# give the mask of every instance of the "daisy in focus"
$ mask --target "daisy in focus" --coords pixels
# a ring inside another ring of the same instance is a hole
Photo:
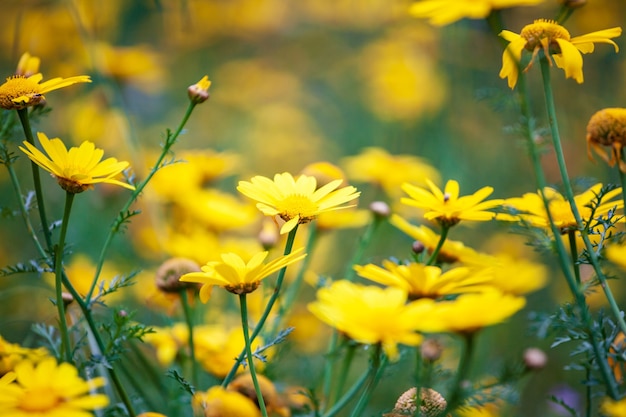
[[[183,275],[180,280],[184,282],[194,282],[202,284],[199,295],[202,302],[205,303],[209,300],[213,286],[219,286],[234,294],[246,294],[255,290],[259,287],[262,280],[281,269],[302,259],[307,255],[303,253],[303,247],[288,254],[275,259],[267,263],[263,263],[268,254],[266,251],[257,253],[246,263],[239,255],[233,253],[221,254],[221,261],[210,262],[202,267],[202,272],[192,272]]]
[[[413,16],[419,18],[428,18],[430,23],[437,26],[442,26],[450,24],[465,18],[476,19],[482,19],[488,17],[492,10],[508,8],[519,6],[532,6],[543,2],[545,0],[424,0],[415,2],[410,8],[409,13]]]
[[[60,186],[69,193],[80,193],[91,188],[98,183],[107,183],[117,185],[132,190],[136,188],[128,183],[113,179],[128,167],[129,163],[125,161],[119,161],[115,158],[102,159],[104,151],[95,147],[93,143],[86,141],[78,147],[73,147],[68,150],[62,141],[58,138],[49,139],[45,134],[38,132],[38,139],[46,154],[42,152],[33,145],[26,141],[22,142],[26,148],[19,147],[32,161],[50,173],[57,181]]]
[[[349,186],[338,188],[344,180],[334,180],[317,189],[317,179],[313,176],[301,175],[296,179],[289,173],[275,174],[274,180],[261,176],[254,176],[250,182],[240,180],[237,190],[246,196],[257,201],[256,207],[266,216],[278,216],[285,221],[280,230],[280,234],[288,233],[299,224],[307,223],[315,219],[318,214],[330,211],[348,208],[345,204],[359,197],[360,193],[355,187]]]
[[[38,72],[39,66],[39,58],[30,56],[27,52],[21,58],[15,75],[7,78],[4,84],[0,85],[0,107],[9,110],[14,109],[18,110],[37,105],[45,99],[44,94],[62,88],[78,83],[92,82],[90,77],[85,75],[63,78],[58,77],[46,81],[42,83],[43,75]]]
[[[501,205],[504,200],[498,199],[484,201],[493,191],[493,187],[484,187],[471,195],[459,197],[459,183],[453,179],[447,182],[443,191],[436,186],[432,181],[426,180],[429,189],[420,188],[408,183],[403,184],[402,189],[410,196],[401,199],[402,203],[425,210],[424,218],[428,220],[434,220],[444,227],[450,227],[458,224],[461,220],[474,221],[488,221],[494,219],[495,213],[488,211]]]
[[[500,78],[507,78],[509,88],[515,88],[519,74],[519,63],[522,58],[522,52],[526,50],[532,53],[529,64],[523,69],[524,73],[532,66],[533,62],[539,51],[543,51],[546,57],[552,57],[557,66],[565,71],[566,78],[574,78],[579,84],[584,81],[583,72],[583,61],[582,54],[594,52],[594,43],[605,43],[613,45],[616,53],[619,49],[618,45],[610,39],[621,36],[622,28],[616,27],[594,32],[573,38],[566,29],[553,20],[539,19],[524,27],[519,34],[504,29],[499,36],[510,42],[502,56],[502,68],[500,72]]]
[[[8,384],[0,384],[0,408],[4,417],[35,417],[48,416],[81,417],[91,415],[90,411],[100,409],[109,404],[109,398],[104,394],[95,394],[94,390],[105,385],[105,380],[102,376],[86,381],[79,376],[76,368],[68,363],[57,364],[56,359],[50,357],[36,364],[26,359],[15,366],[15,381]]]

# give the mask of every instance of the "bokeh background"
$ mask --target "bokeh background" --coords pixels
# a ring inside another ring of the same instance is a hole
[[[523,141],[516,128],[519,118],[514,95],[498,76],[503,46],[485,20],[465,20],[439,29],[408,15],[410,1],[398,0],[117,0],[101,1],[4,0],[0,21],[0,71],[10,76],[24,51],[40,57],[44,78],[89,74],[94,82],[50,93],[47,98],[51,113],[35,120],[35,129],[74,145],[90,139],[107,154],[129,161],[140,178],[156,157],[166,128],[175,129],[187,105],[187,88],[207,73],[212,81],[210,100],[197,108],[175,148],[177,159],[200,158],[198,173],[167,174],[169,167],[160,172],[137,206],[143,212],[115,242],[103,277],[141,269],[140,279],[150,282],[157,265],[169,256],[187,256],[203,264],[227,247],[260,246],[256,238],[262,226],[254,208],[234,191],[238,180],[285,171],[299,173],[310,163],[326,161],[347,169],[348,159],[374,146],[394,155],[413,155],[438,172],[437,183],[458,179],[463,195],[489,184],[496,189],[492,197],[507,198],[534,191],[535,184]],[[588,161],[584,130],[589,117],[600,108],[625,106],[626,59],[607,45],[598,45],[594,53],[585,57],[583,85],[564,78],[560,70],[552,72],[560,124],[570,176],[585,182],[616,182],[615,174],[603,164]],[[30,329],[33,322],[54,322],[55,308],[49,301],[52,287],[33,273],[0,278],[0,334],[15,342],[35,343]],[[506,325],[488,330],[481,339],[476,370],[477,374],[517,356],[530,344],[547,348],[550,343],[527,336],[529,311],[551,312],[569,296],[558,272],[552,273],[547,287],[529,297],[529,306]],[[78,197],[68,239],[86,271],[92,267],[112,220],[127,196],[124,192],[104,186]],[[561,415],[544,400],[550,391],[574,389],[581,376],[562,369],[569,360],[566,349],[549,350],[550,366],[532,381],[525,381],[519,415]],[[0,267],[26,261],[35,256],[21,223],[11,214],[17,208],[6,170],[0,170],[1,237]],[[275,367],[285,383],[298,384],[299,371],[317,373],[327,331],[303,314],[301,332],[293,335],[302,344]],[[501,224],[456,228],[452,237],[482,251],[507,249],[551,265],[552,259],[534,254],[521,237],[509,234]],[[311,265],[316,274],[340,277],[363,228],[352,228],[324,237]],[[589,0],[565,25],[573,36],[624,24],[626,3],[612,0]],[[151,290],[142,283],[109,301],[140,309],[138,317],[158,326],[175,322],[175,307],[145,303]],[[366,255],[367,263],[410,256],[410,239],[385,224]],[[546,0],[542,5],[502,11],[503,27],[516,32],[536,18],[554,18],[560,6],[556,0]],[[391,368],[395,376],[379,390],[372,413],[390,410],[395,397],[411,382],[409,372]],[[529,74],[533,108],[539,127],[546,127],[539,71],[534,67]],[[350,181],[362,190],[361,207],[376,199],[385,199],[395,208],[399,195],[390,195],[369,182]],[[51,217],[60,218],[64,195],[51,179],[45,183]],[[543,159],[549,181],[558,184],[558,170],[549,149]],[[207,308],[208,322],[216,319],[227,298]],[[30,188],[29,166],[18,164],[24,189]],[[186,188],[195,178],[210,191]],[[17,130],[12,146],[16,149],[22,138]],[[538,129],[537,142],[549,139]],[[616,296],[624,299],[616,283]],[[312,297],[310,287],[302,297]]]

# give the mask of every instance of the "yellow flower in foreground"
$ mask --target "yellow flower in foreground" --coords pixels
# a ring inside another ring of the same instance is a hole
[[[422,18],[429,18],[430,23],[434,25],[441,26],[455,22],[464,18],[481,19],[488,17],[492,10],[507,8],[518,6],[526,6],[535,5],[543,2],[543,0],[423,0],[414,3],[409,10],[409,13],[415,17]]]
[[[315,219],[318,214],[329,211],[351,207],[342,205],[359,197],[360,193],[352,185],[337,189],[343,180],[334,180],[317,189],[317,181],[315,177],[300,174],[296,180],[290,173],[275,174],[274,180],[261,176],[254,176],[250,182],[240,181],[237,188],[241,193],[258,202],[256,207],[267,216],[278,216],[286,222],[280,229],[281,234],[287,233],[295,228],[299,224],[307,223]]]
[[[504,29],[499,35],[510,42],[503,54],[502,59],[503,64],[500,73],[501,78],[508,78],[508,84],[511,89],[515,87],[519,74],[519,63],[522,57],[523,50],[533,52],[530,61],[524,70],[528,70],[532,66],[533,62],[539,51],[543,51],[546,57],[552,56],[557,66],[565,71],[566,78],[573,78],[579,83],[583,83],[583,62],[582,53],[590,53],[594,51],[594,43],[607,43],[613,45],[617,53],[619,49],[618,45],[610,39],[621,35],[622,30],[619,26],[575,37],[571,37],[569,32],[555,21],[543,19],[539,19],[524,27],[519,34]]]
[[[385,352],[392,361],[398,357],[397,343],[415,346],[421,342],[422,338],[416,331],[417,326],[428,320],[428,313],[434,301],[427,299],[421,299],[407,305],[407,292],[400,288],[382,288],[374,286],[364,286],[345,280],[335,281],[330,287],[320,289],[317,293],[317,301],[308,304],[309,310],[322,321],[342,332],[355,341],[364,344],[374,344],[381,343]]]
[[[601,410],[603,414],[607,417],[622,417],[626,416],[626,399],[622,399],[617,401],[607,398],[601,403]]]
[[[45,134],[38,132],[38,138],[47,155],[43,153],[33,145],[25,141],[23,143],[26,148],[19,147],[31,160],[44,169],[49,171],[63,189],[70,193],[79,193],[91,188],[98,183],[108,183],[121,186],[134,191],[135,186],[113,179],[130,165],[125,161],[119,161],[115,158],[102,159],[104,151],[95,147],[93,143],[87,141],[82,143],[79,147],[73,147],[68,150],[62,141],[58,138],[49,139]]]
[[[206,303],[210,297],[212,286],[220,286],[230,292],[237,294],[243,294],[251,292],[258,288],[262,280],[277,271],[304,258],[303,247],[287,255],[274,259],[266,264],[262,263],[268,255],[268,251],[256,253],[247,263],[238,255],[233,253],[221,254],[221,261],[210,262],[202,267],[202,272],[193,272],[183,275],[180,280],[186,282],[196,282],[202,284],[199,295],[202,302]]]
[[[598,183],[582,193],[574,196],[574,199],[580,215],[584,222],[590,222],[594,218],[607,215],[611,210],[623,208],[624,203],[621,199],[617,199],[621,194],[621,188],[614,189],[603,194],[601,201],[598,205],[598,196],[602,189],[602,184]],[[520,214],[510,215],[498,215],[498,219],[509,220],[521,220],[533,226],[540,227],[549,227],[549,219],[541,195],[537,193],[526,193],[521,197],[506,199],[503,205],[515,209]],[[577,225],[569,203],[565,197],[553,188],[547,187],[543,191],[548,202],[550,213],[554,224],[563,232],[577,229]],[[589,206],[593,204],[597,206],[594,210]]]
[[[4,84],[0,85],[0,107],[6,109],[23,109],[30,106],[35,106],[45,99],[44,94],[62,88],[78,83],[91,82],[90,77],[84,75],[65,78],[54,78],[42,83],[43,75],[37,72],[39,65],[39,58],[30,56],[27,52],[21,58],[17,70],[17,74],[7,78]]]
[[[487,210],[500,206],[504,200],[498,199],[484,201],[493,191],[493,187],[484,187],[471,195],[459,197],[459,183],[453,179],[447,182],[443,191],[438,188],[432,181],[426,180],[429,190],[417,187],[408,183],[403,184],[402,189],[408,194],[410,198],[402,198],[401,202],[407,205],[417,207],[425,210],[424,218],[428,220],[435,220],[444,227],[448,227],[458,224],[461,220],[476,221],[486,221],[491,220],[495,217],[494,213]]]
[[[471,294],[463,294],[454,300],[441,302],[437,303],[431,312],[432,318],[437,320],[439,325],[442,325],[440,329],[433,328],[432,331],[444,331],[466,333],[474,332],[482,328],[503,322],[525,306],[526,300],[522,297],[504,294],[498,291],[487,292]]]
[[[15,343],[11,343],[6,340],[0,335],[0,375],[3,375],[8,372],[13,370],[16,364],[26,359],[27,359],[33,362],[37,362],[50,356],[50,355],[46,348],[42,347],[36,348],[27,348]]]
[[[86,381],[79,376],[76,368],[68,363],[57,364],[56,359],[48,358],[36,365],[27,360],[19,363],[15,368],[16,381],[7,385],[0,385],[0,407],[3,417],[37,417],[48,416],[83,417],[90,415],[89,410],[100,409],[108,405],[110,399],[104,394],[93,394],[94,390],[104,385],[106,381],[102,376]]]
[[[471,292],[477,292],[490,288],[489,283],[491,276],[484,270],[480,272],[472,272],[469,268],[463,267],[454,268],[443,272],[438,266],[427,266],[418,263],[400,264],[385,260],[382,267],[371,264],[363,266],[358,265],[354,267],[359,276],[387,286],[397,287],[407,291],[410,299],[426,298],[438,298],[442,296]]]

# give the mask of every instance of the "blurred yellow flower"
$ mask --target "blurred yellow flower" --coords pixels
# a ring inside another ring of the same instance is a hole
[[[213,386],[205,392],[196,392],[192,399],[192,403],[195,409],[199,409],[201,414],[205,417],[261,417],[261,413],[255,402],[239,392],[227,390],[220,386]]]
[[[290,410],[285,405],[282,399],[279,395],[274,384],[270,379],[263,375],[257,373],[257,381],[267,409],[268,415],[272,416],[291,417]],[[227,391],[237,392],[247,397],[256,403],[258,401],[256,392],[252,378],[250,373],[245,373],[236,377],[227,387]]]
[[[492,277],[486,270],[473,271],[466,267],[459,267],[450,269],[444,272],[438,266],[428,266],[418,263],[399,264],[385,259],[382,267],[372,264],[363,266],[357,265],[353,267],[360,276],[383,285],[400,288],[408,292],[409,299],[430,298],[435,299],[447,295],[459,294],[469,292],[478,292],[491,289],[490,284]]]
[[[27,53],[22,56],[19,62],[16,75],[7,78],[4,84],[0,85],[0,107],[6,109],[23,109],[30,106],[35,106],[45,99],[44,94],[62,88],[78,83],[87,82],[91,82],[90,77],[84,75],[65,78],[54,78],[41,83],[43,75],[37,72],[31,75],[27,75],[34,71],[38,71],[39,63],[38,58],[32,57]]]
[[[229,372],[235,363],[234,360],[239,354],[245,346],[245,342],[241,328],[234,326],[229,329],[223,325],[199,325],[194,328],[194,343],[196,359],[203,369],[215,376],[219,378],[224,378]],[[262,337],[257,337],[252,343],[251,349],[254,351],[264,343]],[[266,365],[263,361],[255,359],[255,370],[262,371]],[[263,353],[267,356],[271,351],[266,350]],[[244,369],[242,366],[237,369],[243,373]]]
[[[3,375],[13,370],[16,364],[26,359],[35,362],[39,361],[50,356],[50,354],[44,347],[34,348],[27,348],[15,343],[11,343],[6,340],[0,335],[0,375]]]
[[[73,147],[68,150],[62,141],[58,138],[49,139],[44,133],[38,132],[38,138],[47,155],[43,153],[33,145],[26,141],[22,142],[26,148],[19,147],[31,160],[44,169],[49,171],[63,189],[70,193],[80,193],[90,188],[96,183],[108,183],[121,186],[134,191],[135,186],[113,179],[129,166],[128,162],[120,161],[111,157],[102,161],[103,150],[96,148],[93,143],[85,141],[78,147]]]
[[[500,78],[508,78],[508,84],[511,89],[515,87],[519,74],[519,64],[524,50],[532,52],[529,64],[522,71],[526,71],[532,66],[533,62],[539,51],[543,51],[547,59],[551,56],[558,67],[565,71],[566,78],[573,78],[579,83],[583,83],[583,64],[582,53],[590,53],[594,51],[594,43],[607,43],[613,45],[617,53],[620,47],[610,39],[621,35],[622,29],[618,27],[603,30],[572,38],[565,28],[553,20],[539,19],[524,27],[519,34],[504,29],[500,34],[509,44],[502,55],[502,68],[500,72]]]
[[[185,323],[179,322],[170,327],[162,327],[152,326],[153,332],[148,333],[143,336],[144,341],[153,346],[156,350],[156,356],[159,363],[163,366],[169,366],[175,359],[182,348],[188,344],[188,328]]]
[[[346,280],[339,280],[325,288],[321,288],[317,293],[317,300],[308,304],[309,310],[322,321],[342,332],[355,341],[364,344],[374,344],[381,343],[385,352],[392,361],[398,358],[397,344],[417,346],[423,338],[415,332],[417,327],[427,320],[428,312],[434,302],[429,299],[421,299],[407,305],[407,291],[396,287],[383,288],[356,284]]]
[[[486,327],[503,322],[525,306],[526,300],[522,297],[505,294],[495,290],[479,293],[463,294],[452,301],[445,301],[436,303],[430,314],[440,327],[439,331],[466,333],[471,333]],[[433,331],[438,330],[433,327]]]
[[[622,244],[609,244],[605,250],[605,254],[608,260],[614,263],[623,269],[626,269],[626,245]]]
[[[437,169],[421,158],[407,154],[392,155],[382,148],[374,147],[369,147],[362,150],[359,155],[344,158],[342,164],[351,180],[373,184],[381,187],[390,198],[400,198],[402,184],[409,181],[420,185],[425,184],[428,178],[438,183],[440,175]]]
[[[202,272],[193,272],[183,275],[180,280],[186,282],[196,282],[202,284],[199,295],[202,302],[206,303],[210,297],[213,285],[220,286],[232,293],[239,294],[245,294],[257,290],[262,280],[277,271],[304,258],[303,248],[299,248],[287,255],[282,256],[264,264],[263,262],[268,255],[268,251],[256,253],[247,263],[238,255],[233,253],[221,254],[221,261],[210,262],[202,267]]]
[[[451,263],[460,262],[468,266],[477,265],[484,265],[483,255],[471,248],[464,245],[463,242],[453,240],[446,238],[438,253],[437,258],[437,263]],[[418,226],[411,223],[397,214],[393,214],[390,218],[390,223],[412,238],[423,245],[428,254],[431,254],[437,246],[441,237],[431,229],[423,225]]]
[[[529,293],[540,289],[544,287],[548,280],[548,268],[543,264],[537,263],[527,259],[513,256],[506,254],[500,254],[492,256],[482,254],[482,259],[486,269],[485,273],[489,274],[492,278],[490,285],[506,294],[521,295]]]
[[[573,196],[580,215],[584,222],[590,222],[598,217],[606,216],[609,211],[623,209],[624,203],[621,198],[621,188],[616,188],[606,192],[602,196],[602,200],[598,203],[598,196],[603,188],[599,182],[580,194]],[[507,220],[518,220],[537,227],[549,227],[550,221],[546,212],[544,203],[540,193],[526,193],[522,197],[510,198],[504,201],[503,206],[512,208],[520,213],[509,215],[510,214],[498,215],[498,219]],[[570,230],[577,230],[577,225],[568,200],[554,188],[546,187],[543,192],[547,200],[552,220],[557,227],[564,233]]]
[[[359,197],[360,193],[353,186],[348,186],[338,189],[343,180],[336,180],[317,188],[317,181],[315,177],[301,175],[296,179],[289,173],[275,174],[274,180],[261,176],[254,176],[250,182],[240,181],[237,189],[243,194],[252,199],[257,201],[257,208],[268,216],[278,216],[285,221],[280,230],[281,234],[287,233],[294,229],[296,225],[311,222],[319,213],[351,207],[342,205]]]
[[[78,370],[72,365],[68,363],[57,364],[56,358],[51,357],[41,361],[37,364],[27,360],[18,363],[15,367],[15,381],[7,385],[0,385],[0,407],[5,417],[25,417],[54,416],[75,417],[89,415],[89,411],[103,408],[109,404],[109,398],[104,394],[95,394],[94,390],[104,385],[106,381],[104,377],[98,377],[85,381],[78,374]]]
[[[158,90],[165,76],[164,67],[159,53],[153,50],[152,46],[148,45],[115,46],[102,42],[93,45],[93,51],[94,63],[99,72],[114,79],[118,82],[123,83],[131,83],[146,93],[153,93]]]
[[[438,188],[431,180],[426,179],[429,190],[415,186],[409,183],[403,184],[402,188],[410,197],[401,198],[401,202],[407,205],[417,207],[425,210],[424,218],[428,220],[435,220],[442,226],[448,227],[458,224],[461,220],[472,221],[487,221],[495,218],[495,213],[486,210],[500,206],[504,200],[498,199],[483,201],[493,192],[493,188],[486,186],[471,195],[459,197],[459,183],[453,179],[447,182],[443,191]]]
[[[157,412],[145,412],[137,415],[137,417],[169,417],[165,415]]]
[[[602,402],[600,408],[605,417],[622,417],[626,416],[626,398],[619,400],[613,400],[609,398],[605,398]]]
[[[428,18],[431,24],[439,26],[448,25],[464,18],[477,19],[482,19],[488,17],[490,13],[494,10],[520,6],[532,6],[543,2],[545,0],[422,0],[416,2],[410,7],[409,12],[412,16],[420,18]]]

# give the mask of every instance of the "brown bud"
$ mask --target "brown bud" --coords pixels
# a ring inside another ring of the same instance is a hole
[[[201,269],[197,263],[192,260],[184,258],[171,258],[166,261],[157,269],[155,279],[157,287],[162,291],[168,293],[177,293],[184,289],[196,286],[196,284],[179,281],[180,277],[186,273],[195,272],[200,272]]]

